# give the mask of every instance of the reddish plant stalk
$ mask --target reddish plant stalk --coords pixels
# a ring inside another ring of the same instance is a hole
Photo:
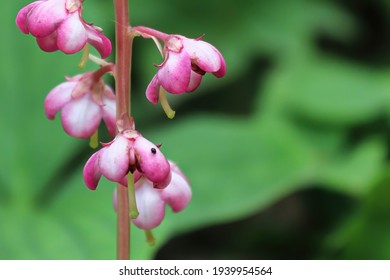
[[[131,116],[130,104],[131,74],[132,37],[128,33],[128,29],[130,25],[128,0],[114,0],[116,24],[115,32],[116,34],[116,48],[115,89],[116,92],[117,120],[121,120],[124,115]],[[122,260],[130,258],[130,224],[129,211],[128,190],[125,186],[118,184],[117,195],[118,200],[117,203],[118,207],[117,214],[117,258]]]
[[[169,36],[169,34],[156,30],[155,29],[144,26],[136,26],[132,28],[133,33],[134,32],[139,32],[142,34],[148,35],[149,36],[153,36],[161,40],[167,40]]]

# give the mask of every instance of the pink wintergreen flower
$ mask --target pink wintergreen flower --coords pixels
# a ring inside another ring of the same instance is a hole
[[[67,54],[72,54],[78,52],[88,43],[97,49],[103,59],[108,57],[112,50],[111,41],[103,35],[101,29],[85,22],[81,16],[83,8],[82,7],[83,0],[42,0],[33,2],[21,9],[17,15],[16,20],[16,24],[23,33],[27,34],[31,34],[35,37],[40,48],[47,52],[51,52],[59,50]]]
[[[120,132],[112,142],[103,145],[104,147],[92,155],[85,165],[83,172],[85,184],[90,190],[95,190],[102,175],[111,181],[120,183],[127,186],[126,176],[129,172],[133,173],[137,170],[142,175],[152,182],[155,188],[163,188],[167,186],[171,179],[170,165],[167,160],[158,147],[145,138],[137,131],[133,129],[128,129]],[[139,180],[139,175],[135,174],[135,181]]]
[[[171,181],[167,187],[163,189],[157,189],[153,187],[153,183],[144,177],[142,177],[135,183],[135,193],[137,206],[139,213],[138,217],[132,220],[135,225],[141,229],[146,230],[150,230],[160,225],[165,215],[165,205],[168,204],[175,213],[183,210],[189,203],[192,196],[192,192],[187,178],[173,162],[169,161],[171,168],[172,177]],[[115,210],[117,210],[117,199],[116,188],[115,190],[113,200]]]
[[[202,77],[207,71],[218,77],[223,77],[226,72],[226,66],[224,58],[216,48],[210,44],[201,40],[201,38],[195,39],[191,39],[178,35],[168,35],[164,40],[165,43],[163,52],[164,60],[162,64],[158,65],[158,71],[149,84],[146,91],[146,95],[148,100],[153,103],[157,103],[159,98],[160,86],[172,94],[179,94],[193,91],[200,85]],[[145,37],[149,36],[141,33]]]
[[[60,84],[51,90],[45,99],[44,106],[46,115],[49,119],[53,120],[58,111],[61,111],[61,119],[62,125],[66,133],[77,138],[89,138],[96,132],[102,120],[104,121],[111,136],[114,136],[116,132],[116,103],[115,96],[111,88],[105,84],[102,78],[95,75],[98,72],[88,72],[67,79],[67,81]]]

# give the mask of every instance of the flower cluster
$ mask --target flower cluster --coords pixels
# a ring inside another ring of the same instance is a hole
[[[42,51],[51,52],[59,50],[66,54],[73,54],[83,50],[88,43],[99,52],[101,59],[94,56],[88,56],[101,66],[100,70],[88,72],[71,77],[51,90],[44,101],[45,115],[52,120],[60,112],[63,129],[70,135],[79,138],[95,138],[99,125],[103,120],[110,135],[115,138],[110,143],[102,144],[102,148],[93,154],[86,163],[83,170],[84,182],[89,189],[95,190],[102,176],[129,188],[131,194],[130,186],[134,186],[133,194],[138,206],[137,217],[133,217],[132,222],[140,228],[148,231],[161,223],[165,214],[165,205],[169,205],[174,212],[179,212],[187,206],[192,196],[189,181],[174,163],[167,160],[160,150],[160,146],[154,144],[142,136],[135,128],[132,117],[127,114],[118,117],[116,106],[119,102],[110,86],[106,85],[103,79],[104,74],[109,73],[116,77],[115,65],[104,60],[110,55],[112,48],[110,40],[103,34],[101,29],[87,22],[82,18],[83,0],[38,0],[22,8],[17,15],[16,24],[23,33],[33,35]],[[193,91],[198,88],[204,75],[210,73],[219,78],[226,74],[226,64],[222,55],[215,47],[199,38],[190,39],[180,35],[168,34],[146,27],[130,27],[128,36],[140,36],[153,39],[163,57],[163,62],[157,66],[158,70],[146,89],[146,97],[152,103],[156,103],[160,100],[165,111],[170,109],[165,98],[164,91],[174,94],[180,94]],[[160,46],[160,41],[164,42],[164,48]],[[117,200],[114,194],[114,208]],[[87,59],[83,54],[82,62]],[[128,186],[128,180],[133,184]]]
[[[72,54],[78,52],[88,43],[97,49],[103,59],[108,57],[111,52],[112,48],[110,40],[101,33],[101,29],[85,22],[81,16],[82,12],[82,4],[83,0],[40,0],[32,3],[20,10],[16,18],[16,24],[23,33],[27,34],[31,34],[35,37],[40,48],[47,52],[51,52],[59,50],[67,54]]]

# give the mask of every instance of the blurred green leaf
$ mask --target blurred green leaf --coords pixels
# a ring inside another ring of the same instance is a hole
[[[359,195],[366,194],[377,179],[383,174],[385,167],[385,160],[384,156],[385,152],[385,143],[377,139],[370,139],[353,148],[353,150],[341,152],[332,159],[332,164],[325,166],[320,176],[320,180],[324,185],[332,187],[333,185],[338,191],[348,192],[353,195]]]
[[[355,65],[350,65],[330,61],[324,62],[314,60],[312,64],[305,67],[305,71],[296,71],[293,80],[297,83],[292,85],[294,88],[294,94],[289,96],[290,106],[297,112],[321,122],[329,122],[335,124],[351,124],[369,120],[375,117],[383,110],[387,94],[390,90],[389,86],[385,87],[381,81],[382,75]],[[298,85],[297,81],[301,81]]]
[[[390,259],[390,237],[389,239],[390,224],[389,220],[390,210],[389,206],[390,202],[390,174],[387,170],[386,176],[379,181],[368,195],[364,198],[361,208],[327,240],[329,247],[333,249],[333,257],[344,259]]]

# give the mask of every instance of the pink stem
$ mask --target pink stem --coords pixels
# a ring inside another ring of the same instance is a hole
[[[139,32],[141,35],[142,36],[147,38],[152,36],[156,38],[164,41],[168,38],[169,34],[167,34],[151,28],[143,26],[134,26],[136,27],[132,27],[131,30],[133,32]]]
[[[131,116],[130,105],[131,71],[132,38],[128,33],[128,27],[130,26],[129,17],[129,11],[128,0],[114,0],[116,21],[116,67],[115,71],[116,77],[115,83],[117,112],[117,121],[121,119],[124,115]],[[129,213],[128,190],[125,186],[118,184],[117,189],[118,198],[117,203],[118,207],[117,216],[117,259],[126,260],[130,259],[130,228]]]
[[[93,78],[97,81],[105,74],[109,72],[113,72],[115,68],[115,64],[111,64],[113,63],[103,66],[99,69],[93,73]]]

